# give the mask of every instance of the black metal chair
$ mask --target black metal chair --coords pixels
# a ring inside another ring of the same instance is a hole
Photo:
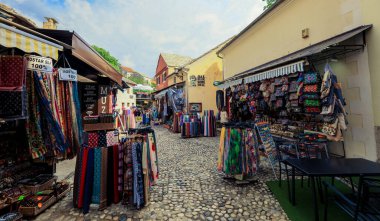
[[[360,177],[357,192],[348,194],[343,194],[338,188],[333,185],[323,181],[325,196],[324,220],[327,220],[328,208],[329,200],[329,190],[334,194],[332,197],[335,204],[355,220],[364,221],[380,221],[380,180],[378,179]]]

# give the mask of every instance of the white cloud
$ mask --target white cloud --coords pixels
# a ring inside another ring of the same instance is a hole
[[[151,0],[20,0],[0,0],[14,8],[27,16],[36,20],[37,24],[42,24],[43,16],[50,16],[58,19],[60,29],[74,30],[82,36],[89,44],[95,44],[108,50],[121,61],[124,65],[129,66],[150,76],[154,75],[158,56],[160,52],[176,53],[193,57],[197,57],[240,31],[262,12],[264,3],[260,0],[195,0],[189,1],[167,0],[156,1]]]

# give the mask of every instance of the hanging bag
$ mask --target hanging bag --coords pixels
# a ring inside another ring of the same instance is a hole
[[[335,136],[337,132],[338,124],[338,118],[336,118],[336,120],[332,123],[323,123],[322,130],[322,132],[326,134],[331,136]]]

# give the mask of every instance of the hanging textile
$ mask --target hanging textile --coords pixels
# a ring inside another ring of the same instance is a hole
[[[228,125],[222,128],[219,146],[217,167],[219,171],[223,171],[227,175],[241,175],[252,176],[256,174],[257,172],[259,162],[258,159],[258,149],[259,145],[257,136],[254,128],[238,126]]]
[[[94,177],[92,199],[92,203],[96,204],[100,204],[100,200],[101,184],[102,160],[102,149],[100,148],[95,148],[94,151]]]
[[[124,144],[124,177],[123,198],[123,204],[128,205],[132,203],[133,189],[133,174],[132,153],[132,139],[125,139],[122,141]]]
[[[91,199],[93,190],[94,170],[94,150],[93,148],[89,148],[88,153],[88,155],[85,180],[85,184],[83,204],[83,213],[85,214],[89,212],[89,208],[91,203]]]
[[[216,136],[216,119],[214,115],[214,111],[212,110],[205,110],[204,112],[204,116],[202,117],[203,131],[203,135],[206,137],[212,137]]]
[[[28,102],[28,116],[26,125],[27,131],[28,141],[31,154],[33,159],[41,158],[47,153],[47,149],[42,137],[41,118],[40,109],[38,103],[38,99],[36,93],[34,81],[35,77],[31,71],[27,71],[27,80]]]
[[[217,90],[216,93],[216,104],[219,111],[221,111],[224,106],[224,91],[222,90]]]
[[[107,204],[107,182],[108,170],[107,172],[108,158],[108,152],[106,147],[102,147],[101,150],[102,154],[101,163],[101,181],[100,186],[101,184],[100,193],[100,201],[99,210],[106,208]]]
[[[133,193],[134,191],[133,198],[133,202],[137,209],[140,209],[141,207],[144,203],[144,189],[143,184],[142,163],[142,147],[141,143],[137,142],[132,145],[132,152],[133,172]]]
[[[202,123],[200,117],[196,114],[191,114],[189,115],[182,115],[181,118],[181,137],[184,138],[198,137],[201,135],[202,131]]]

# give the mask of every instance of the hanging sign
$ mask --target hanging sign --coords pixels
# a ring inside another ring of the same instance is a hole
[[[89,116],[93,115],[97,115],[98,111],[98,86],[95,84],[83,84],[82,87],[82,91],[81,96],[82,94],[82,100],[84,108],[84,113]]]
[[[69,68],[60,68],[58,69],[59,75],[59,80],[64,81],[77,81],[77,71],[73,69]]]
[[[99,85],[99,90],[98,95],[99,93],[98,104],[98,113],[101,114],[105,114],[112,113],[112,107],[110,110],[111,94],[111,90],[109,86],[107,85]]]
[[[52,59],[50,58],[38,56],[30,55],[28,56],[26,56],[28,62],[27,63],[27,69],[30,70],[34,70],[46,72],[51,73],[53,72],[53,66]]]

